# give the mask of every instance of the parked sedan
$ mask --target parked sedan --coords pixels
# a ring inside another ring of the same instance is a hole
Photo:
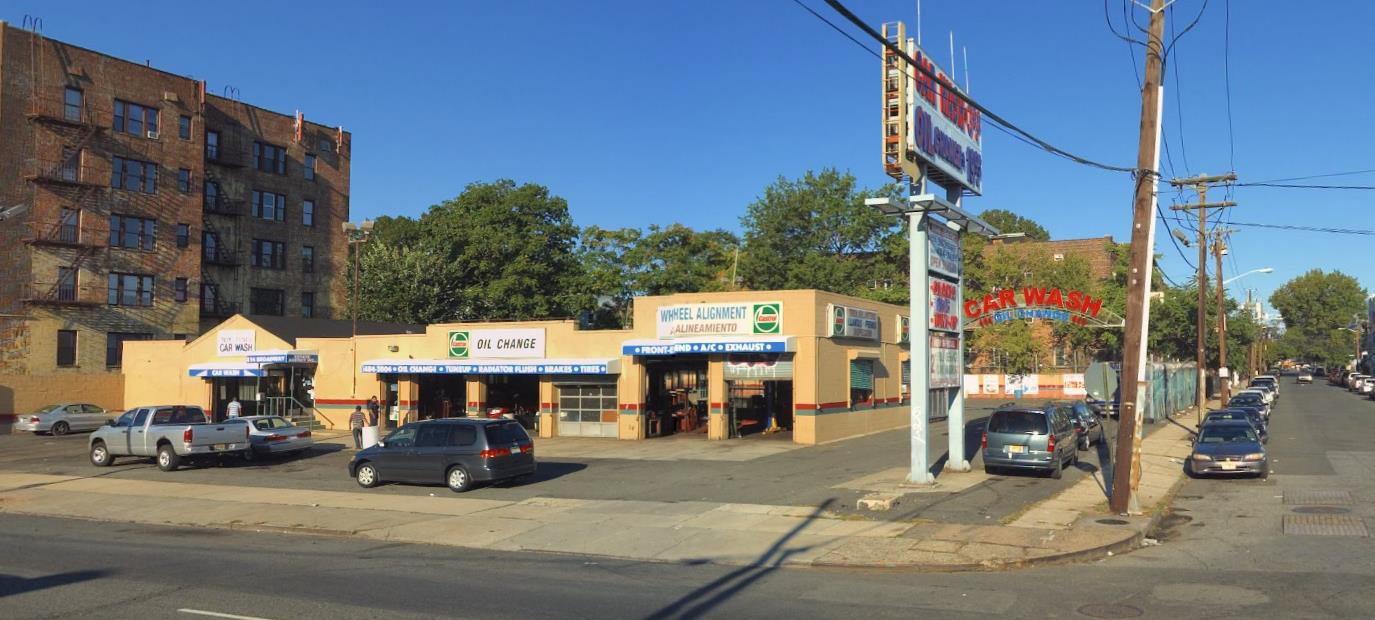
[[[1205,415],[1203,422],[1205,426],[1211,422],[1225,420],[1237,420],[1250,422],[1257,431],[1262,443],[1268,443],[1268,431],[1267,426],[1258,412],[1251,408],[1239,408],[1233,409],[1230,408],[1210,411]]]
[[[1057,403],[1070,411],[1077,435],[1077,446],[1079,450],[1087,450],[1096,443],[1101,443],[1103,439],[1103,431],[1100,420],[1085,401],[1066,401]]]
[[[384,481],[420,483],[445,483],[455,492],[467,491],[475,483],[528,477],[536,472],[533,441],[518,422],[503,419],[452,418],[410,423],[393,432],[373,446],[357,452],[348,467],[349,473],[361,487],[371,488]]]
[[[1250,422],[1238,420],[1220,420],[1204,425],[1200,430],[1191,454],[1185,465],[1186,474],[1193,476],[1224,474],[1252,474],[1264,479],[1269,477],[1268,456],[1256,430]]]
[[[1271,408],[1269,404],[1265,403],[1263,399],[1260,395],[1252,393],[1243,393],[1232,397],[1227,404],[1228,408],[1237,406],[1248,407],[1256,407],[1260,409],[1263,418],[1269,420],[1271,413]]]
[[[64,435],[71,431],[94,430],[101,427],[111,418],[102,407],[87,403],[61,403],[42,407],[32,414],[20,415],[12,428],[17,431],[28,431],[36,433],[50,433],[54,435]]]
[[[263,415],[265,416],[244,416],[240,418],[249,424],[249,437],[252,448],[244,452],[244,459],[250,461],[263,456],[290,454],[299,454],[308,450],[313,446],[312,434],[309,429],[295,425],[284,417]]]

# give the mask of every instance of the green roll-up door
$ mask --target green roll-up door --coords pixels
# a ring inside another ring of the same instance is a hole
[[[908,361],[902,361],[901,367],[902,383],[909,386],[911,385],[911,363],[909,359]]]
[[[850,368],[850,383],[851,389],[860,389],[873,390],[873,360],[852,360]]]

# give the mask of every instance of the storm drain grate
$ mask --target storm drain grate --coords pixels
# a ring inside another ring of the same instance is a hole
[[[1353,499],[1349,491],[1310,489],[1306,490],[1284,491],[1283,504],[1288,505],[1353,505]]]
[[[1284,534],[1332,536],[1346,536],[1369,537],[1369,532],[1365,524],[1359,517],[1320,514],[1316,515],[1307,514],[1303,515],[1284,515],[1282,529]]]

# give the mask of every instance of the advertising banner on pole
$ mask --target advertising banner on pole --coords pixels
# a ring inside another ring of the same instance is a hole
[[[938,224],[934,224],[928,227],[928,270],[956,279],[960,277],[962,266],[962,253],[958,234],[946,226]]]
[[[960,357],[958,336],[932,332],[929,336],[930,342],[930,389],[959,387],[962,385],[962,365]]]
[[[944,279],[938,276],[928,276],[929,290],[929,329],[950,332],[959,332],[961,328],[961,320],[958,307],[959,288],[957,284]]]

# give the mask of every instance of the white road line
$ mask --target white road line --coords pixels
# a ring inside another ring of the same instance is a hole
[[[181,613],[228,619],[231,620],[270,620],[270,619],[251,616],[238,615],[211,611],[183,608],[176,611]]]

